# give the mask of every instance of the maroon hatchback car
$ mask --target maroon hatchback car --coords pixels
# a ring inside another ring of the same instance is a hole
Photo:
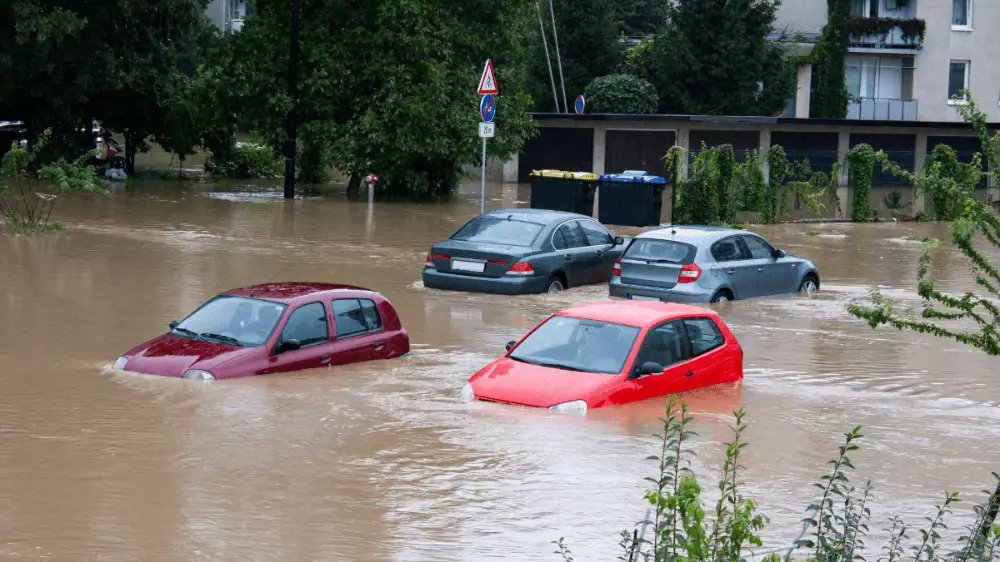
[[[396,357],[409,353],[409,338],[390,302],[379,293],[359,287],[321,283],[286,282],[265,284],[230,290],[211,299],[182,321],[170,323],[170,331],[130,350],[115,362],[114,369],[189,379],[210,380],[269,374]]]

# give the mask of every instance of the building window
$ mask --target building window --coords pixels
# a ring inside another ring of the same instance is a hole
[[[971,18],[972,12],[972,0],[953,0],[952,29],[970,30],[972,26]]]
[[[963,91],[968,89],[969,83],[970,61],[951,61],[950,64],[948,82],[948,93],[949,103],[964,103],[966,99]]]
[[[879,0],[852,0],[851,9],[851,15],[855,17],[879,17]]]

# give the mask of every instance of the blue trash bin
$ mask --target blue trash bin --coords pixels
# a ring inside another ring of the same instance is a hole
[[[645,171],[633,170],[627,170],[618,174],[606,174],[599,177],[598,220],[604,224],[624,226],[646,226],[659,225],[662,206],[662,199],[666,184],[665,177],[648,175]]]

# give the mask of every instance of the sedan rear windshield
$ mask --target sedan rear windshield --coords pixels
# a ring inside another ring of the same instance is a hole
[[[648,238],[636,238],[625,252],[624,257],[631,259],[643,260],[654,262],[688,264],[694,261],[696,250],[695,246],[689,244],[673,241]]]
[[[573,371],[608,374],[620,373],[639,332],[639,328],[604,322],[564,316],[554,316],[545,322],[515,348],[508,357],[521,362]]]
[[[521,246],[531,246],[545,226],[540,224],[516,220],[509,220],[505,218],[476,218],[466,224],[450,238],[454,240],[494,244]]]

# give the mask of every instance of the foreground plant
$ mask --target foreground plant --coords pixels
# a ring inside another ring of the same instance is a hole
[[[822,562],[864,562],[866,552],[881,551],[879,562],[899,562],[906,558],[917,562],[982,562],[1000,559],[1000,525],[990,523],[1000,507],[1000,499],[987,492],[987,499],[975,508],[977,518],[964,535],[954,539],[944,536],[948,529],[946,520],[959,500],[958,493],[947,493],[925,525],[914,533],[898,516],[891,517],[887,528],[888,542],[879,549],[869,549],[866,543],[871,515],[872,485],[869,481],[859,490],[850,483],[855,466],[849,458],[863,436],[859,425],[846,433],[835,458],[827,462],[828,470],[815,485],[821,492],[819,500],[807,507],[801,533],[789,546],[759,550],[763,546],[759,535],[769,520],[757,511],[756,501],[742,494],[740,454],[747,445],[743,437],[746,426],[743,409],[734,412],[733,440],[727,444],[719,486],[720,497],[709,510],[688,459],[692,454],[685,443],[695,434],[688,428],[690,419],[686,405],[672,395],[666,403],[662,434],[656,435],[660,451],[647,459],[657,462],[657,475],[645,479],[653,486],[644,496],[650,507],[647,517],[632,529],[621,532],[619,560],[626,562],[743,562],[750,559],[772,562],[803,560]],[[573,562],[572,552],[562,539],[553,542],[565,562]],[[944,552],[941,544],[958,544],[953,552]],[[1000,475],[993,473],[994,477],[1000,485]]]
[[[51,221],[51,214],[58,195],[67,192],[80,191],[104,193],[104,181],[97,177],[96,169],[85,162],[93,153],[88,153],[73,162],[63,160],[42,164],[38,159],[48,141],[48,132],[37,140],[29,152],[15,143],[0,161],[0,217],[12,233],[27,234],[59,230],[63,227],[58,221]],[[31,171],[38,167],[37,174]]]

